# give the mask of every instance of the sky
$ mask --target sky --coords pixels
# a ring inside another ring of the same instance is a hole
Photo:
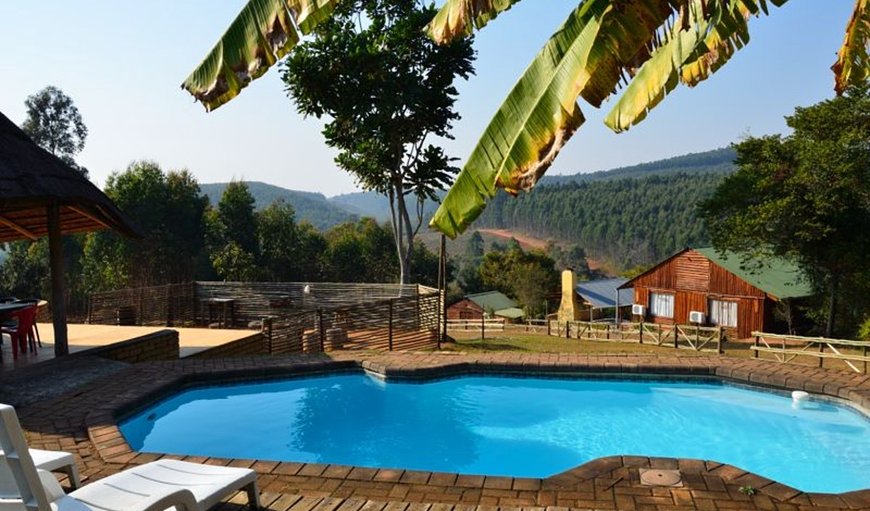
[[[332,163],[336,153],[322,142],[322,121],[301,116],[285,93],[276,67],[246,88],[238,98],[209,114],[179,86],[243,6],[244,0],[79,0],[4,1],[0,2],[0,111],[19,125],[25,118],[24,99],[47,85],[55,85],[73,98],[89,130],[85,148],[76,159],[90,170],[91,179],[101,187],[112,172],[123,170],[132,160],[156,160],[165,170],[187,168],[203,183],[240,179],[266,182],[292,189],[320,192],[328,196],[357,191],[353,178]],[[562,152],[548,173],[563,174],[601,170],[726,146],[744,137],[786,132],[785,118],[798,106],[807,106],[833,96],[833,77],[829,68],[835,60],[853,4],[852,0],[792,0],[766,17],[751,20],[752,42],[717,73],[694,89],[679,87],[637,127],[617,136],[601,123],[609,104],[598,110],[580,101],[587,121]],[[456,107],[462,118],[453,128],[454,140],[443,143],[448,153],[463,162],[517,78],[579,0],[525,0],[476,34],[476,76],[458,84],[460,95]]]

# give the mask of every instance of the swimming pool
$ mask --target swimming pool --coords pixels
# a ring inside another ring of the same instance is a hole
[[[466,377],[422,383],[387,382],[362,374],[337,375],[186,389],[122,421],[119,429],[136,451],[235,458],[324,463],[522,477],[548,477],[605,455],[633,455],[707,459],[727,463],[806,491],[839,492],[870,488],[870,421],[849,408],[814,401],[797,410],[789,397],[711,382],[688,382],[491,377]]]

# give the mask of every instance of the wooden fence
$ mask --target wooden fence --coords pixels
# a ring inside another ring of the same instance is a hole
[[[439,321],[441,303],[439,291],[425,286],[385,284],[226,282],[192,282],[180,284],[121,290],[90,295],[88,323],[139,325],[249,327],[255,322],[269,339],[269,351],[276,354],[341,349],[373,349],[404,350],[430,348],[438,346]]]
[[[440,299],[437,292],[427,293],[313,311],[301,311],[269,318],[264,321],[264,332],[269,340],[271,354],[330,351],[340,349],[418,350],[438,347]]]
[[[819,337],[805,337],[775,334],[760,332],[751,332],[755,339],[752,348],[756,359],[762,353],[769,353],[773,355],[774,359],[782,363],[791,363],[802,357],[808,357],[817,359],[818,367],[823,367],[825,359],[839,361],[855,372],[868,374],[868,362],[870,362],[870,342]]]
[[[207,325],[217,321],[221,327],[247,327],[251,321],[259,321],[268,316],[282,316],[302,311],[328,310],[376,301],[415,296],[433,292],[430,288],[414,285],[334,283],[238,282],[200,282],[187,283],[119,290],[92,294],[89,300],[87,322],[97,324],[117,324],[177,326]]]
[[[197,322],[196,282],[118,290],[109,292],[90,294],[86,320],[92,324],[110,324],[160,326],[176,326],[193,325]]]
[[[602,322],[566,321],[568,322],[551,321],[548,325],[548,335],[582,340],[599,341],[628,342],[695,350],[693,351],[713,350],[722,354],[722,343],[725,338],[724,329],[717,327],[705,327],[690,325],[667,325],[651,323],[640,323],[624,322],[617,324]]]

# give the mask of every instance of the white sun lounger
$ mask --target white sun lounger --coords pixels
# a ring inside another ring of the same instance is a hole
[[[60,472],[64,473],[68,476],[70,487],[75,490],[81,486],[80,479],[73,454],[62,451],[55,451],[35,449],[28,449],[36,468],[52,472]],[[3,456],[2,450],[0,450],[0,456]]]
[[[89,484],[68,494],[64,493],[54,476],[46,470],[38,469],[28,448],[14,408],[0,403],[0,446],[3,452],[0,462],[0,511],[161,511],[175,507],[177,511],[205,511],[237,491],[243,490],[247,492],[250,508],[260,509],[255,472],[249,469],[204,465],[174,460],[160,460],[132,468]]]

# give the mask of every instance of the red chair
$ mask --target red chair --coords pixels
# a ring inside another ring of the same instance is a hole
[[[13,327],[2,328],[2,333],[10,334],[13,354],[13,359],[17,359],[19,348],[22,352],[26,352],[28,348],[28,339],[32,345],[32,348],[35,352],[35,341],[32,333],[36,319],[37,307],[33,305],[17,311],[9,315],[18,320],[17,325]]]

